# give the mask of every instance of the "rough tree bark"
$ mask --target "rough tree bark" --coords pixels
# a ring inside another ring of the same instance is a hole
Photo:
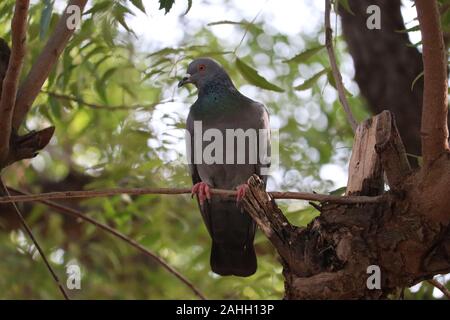
[[[349,182],[347,193],[370,194],[374,195],[384,191],[380,187],[385,173],[390,187],[389,200],[379,204],[346,205],[322,203],[320,207],[321,214],[304,229],[290,224],[265,190],[262,182],[256,175],[249,180],[249,190],[244,201],[245,208],[278,251],[284,268],[285,284],[285,299],[377,299],[384,298],[402,288],[411,286],[437,274],[450,272],[450,199],[447,194],[450,183],[450,155],[448,150],[447,111],[447,78],[445,53],[436,0],[416,0],[425,53],[423,59],[425,86],[421,127],[422,135],[413,135],[414,139],[421,137],[424,166],[417,170],[411,170],[393,115],[389,112],[383,112],[359,125],[355,139],[350,167]],[[386,94],[393,103],[399,103],[398,97],[405,91],[410,93],[410,84],[407,88],[403,77],[416,77],[410,71],[400,72],[382,67],[383,59],[378,59],[380,66],[374,60],[369,66],[377,77],[385,77],[390,71],[394,78],[403,78],[402,82],[394,91],[375,82],[375,89],[369,88],[371,81],[364,79],[368,90],[374,90],[382,102]],[[367,286],[368,268],[373,264],[381,269],[381,289],[371,289]],[[392,45],[397,54],[406,54],[409,49],[396,46],[393,41]],[[409,108],[408,102],[418,101],[408,96],[399,107]],[[377,1],[385,6],[398,1]],[[365,14],[352,7],[358,17]],[[373,38],[369,43],[377,43]],[[375,104],[382,109],[382,104]]]
[[[27,16],[27,12],[18,10],[12,22],[12,28],[13,50],[12,54],[4,40],[0,39],[0,82],[2,86],[0,99],[8,102],[8,108],[0,106],[0,113],[8,115],[0,118],[0,138],[2,142],[0,148],[0,171],[7,166],[18,161],[36,156],[37,152],[45,147],[49,142],[54,132],[54,127],[50,127],[37,132],[30,132],[24,135],[19,136],[19,129],[25,118],[27,113],[56,62],[76,29],[70,28],[67,23],[69,16],[68,10],[65,10],[54,32],[49,39],[41,54],[34,63],[25,80],[17,90],[17,82],[24,56],[24,51]],[[70,0],[67,7],[77,6],[82,13],[88,0]],[[28,7],[28,1],[24,1],[16,8]],[[15,81],[3,81],[10,78]]]
[[[320,206],[321,214],[305,228],[299,228],[290,224],[264,189],[263,183],[255,176],[249,180],[250,192],[245,200],[245,207],[280,254],[284,270],[286,299],[380,299],[397,292],[399,288],[409,287],[423,280],[432,278],[436,274],[450,272],[450,233],[448,212],[450,204],[442,198],[450,184],[450,162],[447,155],[433,165],[432,177],[424,178],[423,173],[411,171],[392,116],[388,111],[383,113],[361,124],[359,130],[372,136],[373,148],[359,159],[376,158],[365,170],[366,175],[354,176],[352,186],[359,185],[358,194],[374,194],[374,186],[382,182],[384,171],[392,190],[390,200],[380,204],[341,205],[324,203]],[[369,290],[366,284],[368,277],[367,268],[372,265],[379,266],[381,271],[381,290]],[[430,178],[439,184],[439,188],[423,187]],[[355,166],[350,168],[350,172],[360,172],[356,165],[360,162],[355,160]],[[363,144],[365,140],[356,138],[355,142]],[[355,145],[355,150],[361,149],[361,145]],[[433,197],[437,191],[442,197]],[[382,171],[377,168],[381,163]]]

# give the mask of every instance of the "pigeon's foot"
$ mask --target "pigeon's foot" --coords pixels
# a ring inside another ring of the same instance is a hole
[[[198,182],[200,183],[196,183],[192,188],[191,193],[192,197],[193,197],[195,193],[198,197],[201,206],[204,202],[206,200],[210,200],[211,198],[210,187],[207,183],[203,182]]]
[[[238,186],[237,186],[236,190],[237,190],[236,202],[239,206],[240,203],[244,197],[248,189],[249,188],[247,184],[243,184]]]

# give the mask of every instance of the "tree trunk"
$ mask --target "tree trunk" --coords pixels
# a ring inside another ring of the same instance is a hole
[[[385,298],[402,288],[409,287],[436,274],[450,272],[450,237],[449,218],[450,200],[447,193],[450,182],[450,158],[447,152],[437,159],[429,170],[412,172],[410,167],[392,115],[387,111],[361,124],[358,128],[350,166],[350,183],[347,191],[363,195],[381,193],[383,189],[377,189],[385,174],[392,190],[385,194],[385,201],[380,203],[349,205],[322,203],[320,207],[321,214],[304,229],[290,224],[264,189],[262,181],[256,176],[249,180],[250,192],[243,205],[280,254],[284,270],[286,299],[376,299]],[[367,285],[373,265],[380,269],[380,288],[373,288]],[[359,169],[362,161],[365,165],[365,170]],[[355,186],[361,187],[356,191]]]
[[[350,7],[354,14],[348,12],[341,7],[340,10],[343,32],[350,53],[354,61],[355,73],[355,79],[372,112],[377,114],[384,110],[390,110],[395,117],[398,129],[408,153],[417,156],[421,155],[421,142],[420,129],[423,93],[423,76],[413,82],[423,71],[422,55],[410,42],[407,33],[398,31],[406,30],[400,10],[401,0],[349,0]],[[380,7],[381,13],[381,30],[375,30],[367,29],[366,22],[369,15],[366,11],[369,5],[376,5]],[[417,164],[416,159],[410,157],[411,164],[416,168]]]

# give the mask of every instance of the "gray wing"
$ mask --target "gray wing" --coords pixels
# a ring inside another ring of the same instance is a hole
[[[263,111],[259,124],[258,129],[263,129],[258,136],[258,148],[257,146],[258,158],[257,156],[258,162],[255,168],[255,173],[267,184],[267,180],[271,163],[271,136],[270,129],[269,114],[265,106],[259,103],[258,104]]]
[[[202,181],[198,172],[196,164],[194,162],[194,120],[192,117],[191,113],[189,113],[186,124],[186,149],[188,164],[189,171],[194,185]],[[211,225],[210,206],[208,202],[203,206],[201,206],[199,200],[198,196],[196,196],[197,201],[201,214],[206,226],[208,231],[211,236]]]
[[[186,124],[186,136],[185,140],[186,144],[186,149],[188,165],[189,170],[192,178],[193,184],[195,184],[201,181],[200,177],[198,173],[197,168],[194,162],[194,151],[193,153],[194,147],[194,121],[190,113],[189,113]]]

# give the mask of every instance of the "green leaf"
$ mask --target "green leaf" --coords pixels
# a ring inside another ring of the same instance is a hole
[[[407,29],[400,30],[396,30],[396,32],[401,33],[406,33],[411,32],[420,31],[420,25],[416,25],[416,26],[411,27]]]
[[[231,54],[235,53],[232,51],[206,51],[202,52],[198,52],[190,55],[185,56],[191,58],[202,57],[207,56],[207,57],[224,55]]]
[[[333,75],[331,70],[328,70],[327,77],[330,84],[332,86],[337,90],[336,83]],[[353,95],[344,87],[344,88],[346,95],[352,97]]]
[[[130,0],[132,4],[136,7],[141,11],[144,13],[146,13],[145,8],[143,4],[142,0]]]
[[[99,78],[98,80],[96,80],[94,85],[96,92],[101,99],[104,103],[108,104],[108,102],[105,85],[104,84]]]
[[[419,41],[419,42],[412,44],[408,43],[407,46],[410,47],[416,48],[421,45],[422,45],[422,41]]]
[[[164,57],[159,59],[151,65],[151,68],[153,68],[164,63],[171,63],[171,64],[173,63],[171,59]]]
[[[125,15],[128,13],[133,14],[129,9],[122,6],[123,5],[118,5],[114,11],[113,14],[114,17],[125,30],[130,33],[134,34],[133,30],[130,29],[125,20]]]
[[[417,75],[416,77],[413,81],[411,85],[411,91],[413,91],[415,85],[418,80],[424,76],[424,71],[421,71],[423,72],[419,73],[418,77]]]
[[[242,22],[226,20],[222,20],[220,21],[212,22],[207,24],[207,26],[224,25],[230,24],[231,25],[247,25],[250,23],[246,22]]]
[[[144,81],[148,79],[154,75],[160,74],[164,72],[164,68],[158,68],[160,69],[153,68],[151,72],[145,73],[145,74],[141,81]]]
[[[106,85],[106,83],[111,76],[118,70],[118,67],[114,67],[110,69],[105,72],[102,77],[100,81],[101,83],[102,81],[103,85]]]
[[[71,55],[69,51],[65,51],[63,55],[63,68],[64,72],[61,74],[62,78],[62,88],[60,89],[65,89],[69,83],[72,74],[73,68],[73,63],[72,65],[73,60]]]
[[[132,97],[132,98],[137,99],[137,95],[136,93],[130,85],[126,83],[123,83],[119,84],[120,87]]]
[[[341,6],[349,13],[353,15],[355,15],[353,11],[352,11],[350,6],[349,4],[349,0],[336,0],[336,3]]]
[[[157,51],[151,53],[146,56],[148,58],[159,55],[165,56],[169,54],[176,53],[177,53],[183,50],[182,48],[164,48]]]
[[[107,19],[105,19],[102,24],[101,27],[101,34],[104,41],[109,47],[114,48],[115,45],[114,40],[113,27],[111,22]]]
[[[40,25],[40,40],[44,39],[48,31],[50,25],[54,2],[53,0],[45,0],[44,3],[44,7],[42,11]]]
[[[304,81],[302,84],[295,87],[293,88],[296,90],[302,91],[311,88],[317,81],[320,77],[328,73],[328,69],[324,69],[315,74],[310,78]]]
[[[54,117],[58,118],[56,119],[61,119],[61,116],[60,105],[56,99],[54,97],[48,96],[48,101],[50,105],[50,109]]]
[[[449,29],[450,21],[450,6],[448,4],[444,5],[440,8],[441,12],[441,25],[444,30],[448,30]]]
[[[106,61],[110,58],[111,58],[111,55],[106,55],[104,56],[94,64],[93,65],[94,69],[98,69],[100,65]]]
[[[344,195],[347,188],[347,186],[342,186],[344,187],[341,187],[337,189],[333,190],[328,193],[331,195]]]
[[[93,14],[95,14],[99,12],[103,11],[111,6],[111,5],[110,1],[102,1],[104,2],[97,3],[90,9],[85,12],[84,15]]]
[[[188,5],[187,9],[184,14],[185,15],[189,12],[192,6],[192,0],[188,0]]]
[[[93,49],[86,55],[82,58],[84,58],[84,61],[89,61],[92,56],[99,54],[106,53],[106,52],[108,49],[106,47],[102,46],[98,46]]]
[[[310,58],[319,52],[324,48],[325,48],[325,45],[321,45],[313,48],[308,49],[298,54],[292,58],[287,60],[282,61],[285,63],[303,63],[307,61]]]
[[[277,86],[269,82],[264,78],[258,74],[257,70],[254,69],[248,65],[238,58],[236,58],[236,66],[244,78],[250,83],[258,87],[268,90],[270,90],[278,92],[284,92],[284,90]]]
[[[165,9],[165,14],[166,14],[170,11],[175,1],[176,0],[159,0],[160,5],[159,10]]]

